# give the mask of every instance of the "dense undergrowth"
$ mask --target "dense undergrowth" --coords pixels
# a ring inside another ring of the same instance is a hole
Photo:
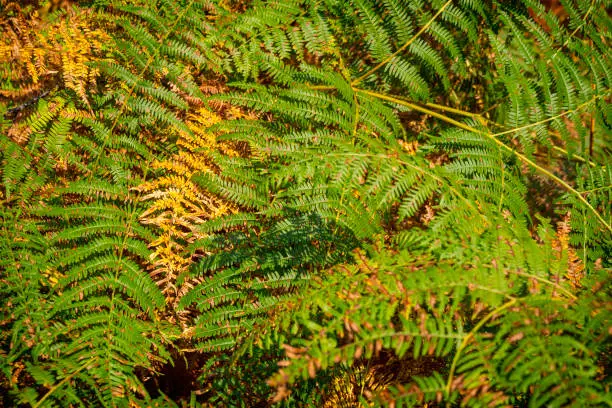
[[[610,161],[611,3],[606,0],[552,2],[468,0],[399,0],[245,1],[172,0],[0,1],[0,405],[42,407],[115,406],[530,406],[611,406],[609,365],[612,169]]]

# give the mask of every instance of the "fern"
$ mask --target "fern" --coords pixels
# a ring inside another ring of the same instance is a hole
[[[425,274],[431,279],[439,273],[454,292],[445,289],[432,298],[450,300],[429,320],[401,321],[406,333],[396,329],[396,304],[369,295],[360,301],[373,301],[366,316],[368,331],[361,329],[364,343],[349,342],[344,353],[339,345],[353,334],[341,318],[333,324],[327,319],[348,314],[343,298],[332,302],[339,281],[357,281],[354,272],[344,275],[334,268],[322,274],[321,284],[310,293],[310,285],[295,296],[278,302],[299,308],[279,311],[272,327],[282,321],[287,334],[274,334],[264,325],[262,340],[242,340],[249,344],[293,344],[287,348],[291,361],[271,381],[277,388],[279,401],[290,393],[286,387],[305,377],[314,378],[338,361],[356,365],[364,352],[367,361],[380,350],[393,350],[401,359],[408,348],[416,360],[436,353],[449,361],[463,356],[452,333],[467,342],[474,334],[465,334],[464,327],[481,327],[461,312],[458,322],[441,320],[460,304],[485,302],[494,319],[505,293],[526,307],[537,299],[511,290],[524,290],[530,276],[549,283],[561,278],[571,263],[560,266],[552,257],[540,258],[548,251],[529,239],[526,226],[536,222],[529,206],[527,184],[533,175],[520,166],[524,165],[550,178],[566,191],[575,206],[596,219],[588,241],[609,234],[609,222],[601,203],[587,202],[580,192],[545,167],[556,162],[536,157],[536,148],[565,153],[566,158],[584,161],[585,138],[580,152],[567,126],[581,127],[580,120],[608,93],[594,94],[576,65],[582,58],[568,58],[566,49],[574,37],[570,35],[566,44],[554,44],[564,29],[549,15],[550,34],[539,26],[527,14],[531,3],[514,8],[501,6],[496,17],[483,5],[466,2],[461,9],[439,1],[429,8],[403,7],[394,3],[344,3],[341,16],[336,2],[300,9],[253,4],[251,11],[228,24],[229,39],[245,30],[244,39],[223,47],[244,81],[230,84],[237,92],[211,98],[214,103],[232,103],[260,112],[258,122],[220,123],[218,129],[224,140],[248,144],[251,160],[218,158],[221,174],[202,178],[201,185],[262,216],[278,216],[289,209],[315,215],[354,234],[361,245],[381,245],[399,231],[397,242],[412,250],[415,244],[433,243],[433,248],[456,248],[459,237],[476,234],[469,248],[439,253],[440,262],[467,262],[470,266],[448,266],[453,270],[469,269],[482,260],[482,253],[495,254],[496,275],[484,264],[478,275],[467,274],[465,284],[456,283],[458,272],[442,272],[439,263]],[[528,388],[514,388],[510,383],[488,390],[480,370],[472,366],[475,382],[463,385],[450,378],[446,385],[435,372],[429,378],[413,379],[423,390],[406,394],[405,378],[397,379],[401,397],[423,403],[442,394],[450,401],[514,401],[533,397],[534,404],[561,403],[571,391],[547,392],[552,400],[541,400]],[[452,78],[456,89],[466,89],[474,82],[472,64],[490,64],[478,54],[487,48],[495,52],[497,67],[486,88],[492,112],[479,114],[435,102],[429,95],[447,92]],[[411,141],[399,114],[407,108],[435,119],[428,132],[416,132],[427,141],[416,152],[403,148]],[[249,278],[252,259],[228,256],[228,262],[204,263],[209,271],[237,266],[241,274],[220,272],[229,284]],[[504,239],[500,233],[490,242],[486,230],[504,227],[508,222],[521,233],[508,241],[509,248],[486,243]],[[426,222],[439,239],[403,230],[418,220]],[[450,41],[434,44],[459,28],[476,46]],[[592,381],[590,391],[576,398],[593,404],[604,392]],[[249,242],[231,230],[220,232],[231,242]],[[411,27],[399,44],[391,33],[399,27]],[[484,13],[490,20],[484,30],[473,29]],[[592,51],[578,45],[570,51],[584,57]],[[338,338],[316,337],[318,332],[345,333]],[[346,50],[366,50],[371,62],[365,64],[359,51],[348,54]],[[503,269],[530,271],[508,278]],[[491,212],[501,212],[507,221],[492,221]],[[550,134],[559,134],[564,145],[552,144]],[[525,257],[517,257],[514,246],[527,248]],[[358,35],[348,38],[344,32],[355,25]],[[253,47],[254,38],[275,46]],[[542,53],[533,52],[535,42],[545,47]],[[562,290],[573,299],[572,288]],[[393,338],[404,339],[401,348]],[[304,24],[304,14],[313,21]],[[422,290],[431,290],[431,281]]]
[[[313,406],[348,404],[588,406],[610,405],[606,361],[608,334],[608,282],[611,223],[609,150],[610,24],[606,1],[563,1],[564,19],[534,1],[509,2],[392,0],[247,2],[102,0],[78,6],[3,2],[0,77],[0,231],[0,366],[7,405],[56,406],[173,406],[180,398],[157,382],[173,363],[189,365],[191,404]]]
[[[499,224],[500,248],[484,248],[488,233],[472,238],[472,251],[448,253],[443,247],[432,259],[421,253],[423,246],[389,256],[375,252],[371,261],[359,252],[357,266],[342,266],[308,288],[295,300],[279,305],[279,332],[262,334],[285,346],[286,359],[280,364],[283,368],[270,381],[280,391],[289,383],[310,376],[340,362],[350,365],[373,358],[384,350],[390,350],[401,360],[448,356],[450,367],[429,374],[431,378],[411,378],[409,373],[394,372],[388,384],[396,388],[378,396],[388,403],[392,400],[420,403],[437,400],[441,392],[449,402],[461,398],[470,405],[517,402],[527,395],[534,406],[550,404],[563,405],[571,401],[596,406],[605,400],[605,393],[594,377],[598,371],[592,352],[605,344],[583,344],[569,328],[584,324],[580,312],[591,309],[593,330],[601,330],[604,311],[594,304],[587,306],[576,303],[576,297],[566,285],[555,285],[545,276],[568,267],[554,257],[546,256],[547,247],[523,241],[530,239],[525,232],[510,238],[505,226]],[[576,359],[567,362],[566,371],[551,365],[564,359],[555,353],[566,353]],[[533,275],[520,273],[521,269],[536,270],[539,256],[545,260],[541,270]],[[554,379],[541,382],[540,372],[549,369]],[[525,249],[524,256],[508,250],[512,246]],[[568,309],[560,308],[560,302],[572,302]],[[450,271],[458,269],[465,271],[458,276]],[[469,266],[456,265],[463,259]],[[410,388],[403,381],[415,381]],[[476,250],[481,259],[473,261]],[[531,278],[548,284],[539,285]],[[432,393],[432,384],[438,384]]]

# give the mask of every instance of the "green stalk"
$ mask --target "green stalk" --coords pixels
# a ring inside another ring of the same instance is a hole
[[[447,116],[413,103],[407,101],[399,97],[379,93],[357,88],[353,88],[356,92],[407,107],[416,111],[421,112],[444,121],[467,131],[479,134],[491,140],[501,147],[517,157],[521,161],[550,178],[569,192],[577,197],[595,216],[598,220],[608,231],[612,233],[612,226],[599,213],[583,196],[580,192],[576,190],[563,180],[547,169],[539,165],[499,140],[497,136],[509,134],[543,124],[568,115],[581,109],[603,96],[597,96],[579,106],[573,110],[567,111],[560,114],[541,121],[494,134],[480,130],[460,122]]]

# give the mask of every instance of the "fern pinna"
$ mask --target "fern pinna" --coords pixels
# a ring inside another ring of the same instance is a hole
[[[5,2],[3,32],[17,41],[1,45],[3,85],[0,91],[2,203],[0,364],[7,404],[42,406],[172,406],[184,397],[159,384],[168,365],[186,361],[192,378],[189,404],[228,406],[350,406],[363,405],[424,406],[600,406],[611,405],[607,370],[611,215],[609,150],[610,22],[605,1],[564,1],[556,14],[540,2],[368,0],[214,2],[193,0],[136,1],[107,0],[61,9],[37,19],[46,7]],[[25,36],[18,27],[37,27],[37,35]]]

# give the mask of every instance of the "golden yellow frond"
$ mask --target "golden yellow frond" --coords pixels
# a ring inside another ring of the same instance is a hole
[[[208,149],[220,149],[214,133],[209,132],[209,128],[222,120],[217,114],[201,106],[192,113],[188,114],[187,125],[191,132],[180,132],[176,144],[180,151],[165,160],[152,163],[152,168],[162,170],[164,175],[139,186],[138,190],[144,194],[141,200],[150,201],[150,206],[140,217],[141,223],[156,226],[162,231],[160,237],[149,245],[155,251],[152,256],[152,270],[151,274],[162,288],[168,302],[177,300],[183,291],[175,286],[177,277],[188,269],[192,262],[191,255],[184,248],[198,237],[195,227],[208,219],[214,218],[234,210],[229,204],[201,189],[192,179],[194,174],[214,171],[211,159],[202,151]]]
[[[89,28],[90,20],[88,13],[77,13],[68,8],[65,18],[49,21],[38,18],[26,18],[21,15],[10,19],[10,22],[0,22],[0,32],[2,36],[0,43],[0,77],[3,83],[0,95],[13,99],[25,98],[42,90],[61,85],[76,92],[84,103],[89,106],[85,89],[91,89],[90,85],[95,82],[98,72],[88,66],[89,62],[96,60],[103,44],[109,41],[109,36],[102,30]],[[31,92],[23,92],[29,88]],[[13,91],[18,88],[20,92]]]

